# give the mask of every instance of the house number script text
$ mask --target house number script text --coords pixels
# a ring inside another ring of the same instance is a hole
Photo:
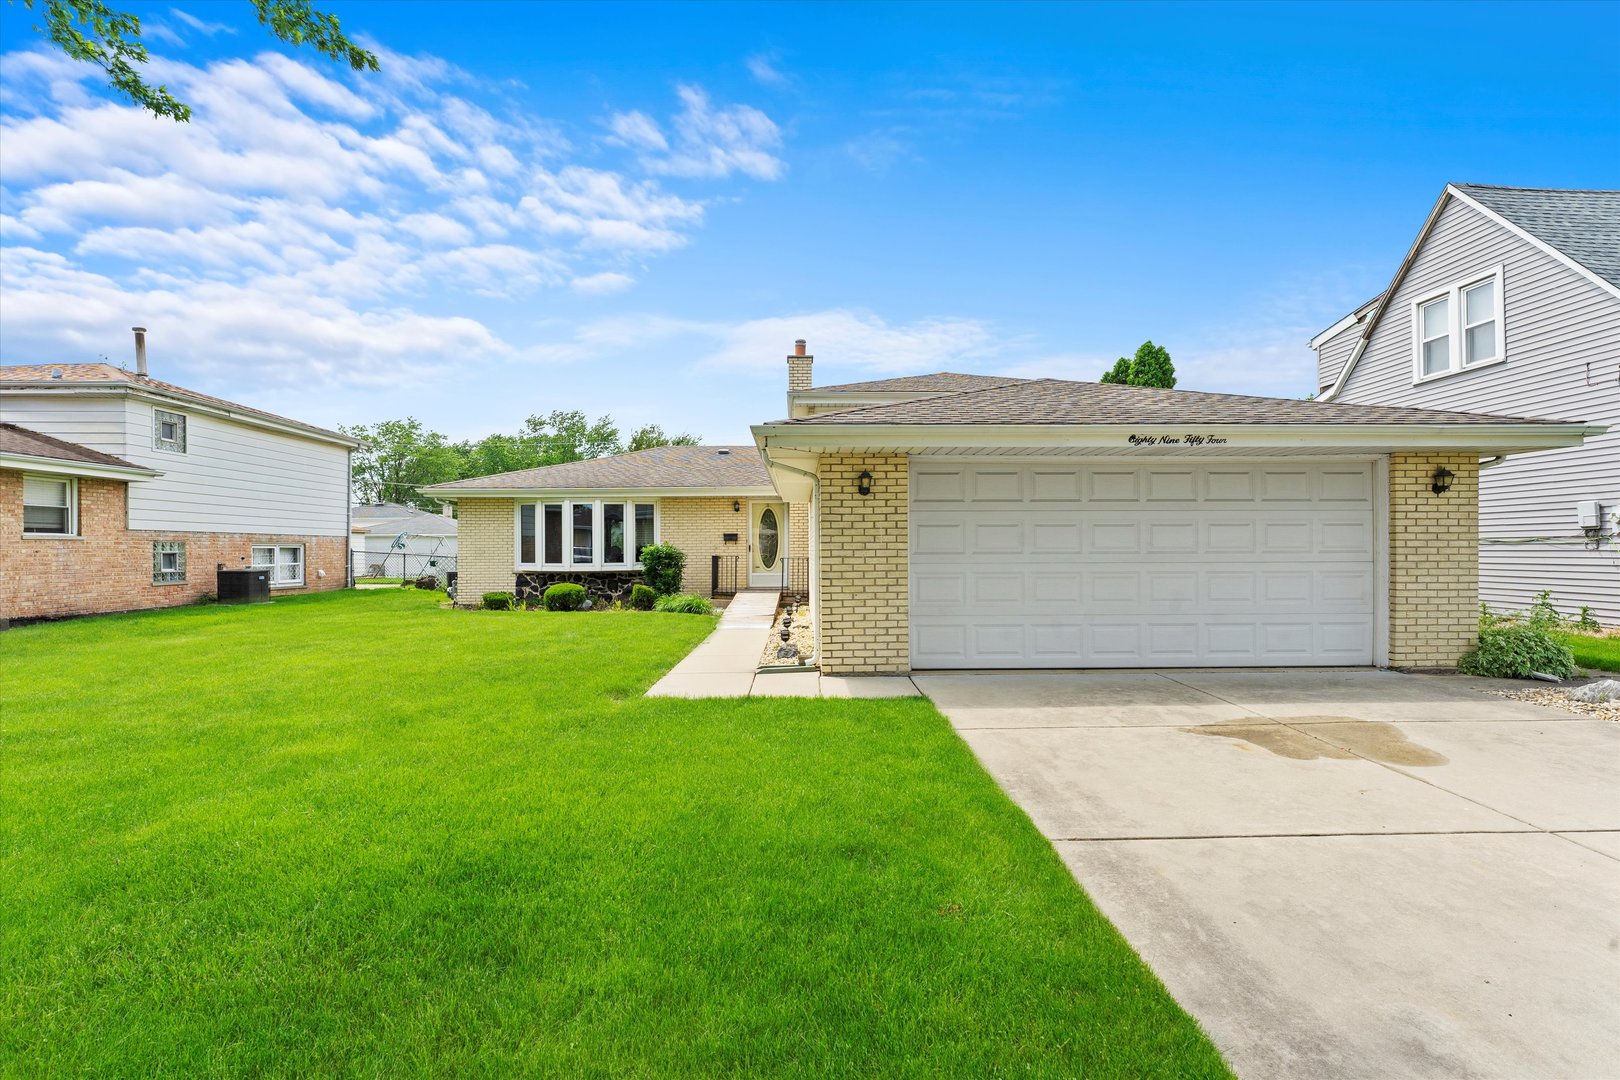
[[[1173,435],[1155,435],[1131,434],[1128,438],[1129,445],[1137,446],[1177,445],[1196,446],[1209,446],[1225,444],[1228,440],[1223,437],[1195,434]]]

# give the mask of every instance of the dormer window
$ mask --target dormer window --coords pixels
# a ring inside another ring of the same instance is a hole
[[[1504,360],[1502,325],[1502,268],[1498,268],[1489,275],[1467,280],[1443,292],[1419,299],[1413,306],[1414,348],[1414,381],[1425,381]]]
[[[154,408],[153,439],[154,449],[177,453],[186,453],[186,417],[182,414]]]

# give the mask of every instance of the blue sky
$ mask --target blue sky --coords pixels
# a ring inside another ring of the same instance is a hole
[[[946,6],[326,4],[383,59],[382,73],[356,76],[310,53],[274,45],[245,3],[222,3],[134,4],[154,55],[151,71],[197,109],[190,126],[148,117],[109,99],[89,69],[41,49],[27,10],[0,6],[0,361],[15,363],[128,359],[130,325],[150,326],[154,375],[316,423],[361,423],[410,414],[456,438],[515,428],[526,415],[569,407],[726,441],[746,441],[748,424],[780,415],[791,340],[809,338],[821,383],[942,369],[1091,378],[1148,337],[1170,348],[1185,388],[1300,396],[1315,388],[1307,338],[1383,286],[1447,180],[1558,187],[1620,187],[1620,4]]]

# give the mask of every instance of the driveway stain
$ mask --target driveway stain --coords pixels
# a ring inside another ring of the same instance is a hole
[[[1449,759],[1433,750],[1413,742],[1394,724],[1342,716],[1274,717],[1274,722],[1256,723],[1242,719],[1228,720],[1178,729],[1186,733],[1238,740],[1292,760],[1346,760],[1365,759],[1385,764],[1419,767],[1445,765]],[[1290,725],[1304,725],[1308,731]]]

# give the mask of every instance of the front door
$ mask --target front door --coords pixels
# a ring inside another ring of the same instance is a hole
[[[780,588],[783,583],[783,561],[787,553],[787,524],[784,504],[777,502],[750,502],[750,563],[749,586],[756,588]]]

